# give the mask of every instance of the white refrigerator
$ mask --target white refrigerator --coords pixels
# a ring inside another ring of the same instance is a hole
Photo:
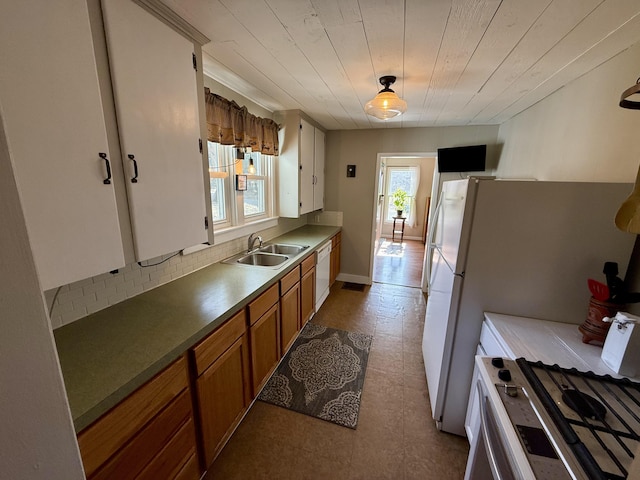
[[[620,276],[624,276],[636,236],[616,230],[613,220],[617,209],[633,188],[630,184],[491,180],[470,179],[444,182],[429,250],[433,253],[422,347],[433,419],[441,430],[464,436],[464,422],[474,362],[484,311],[573,323],[579,325],[585,320],[590,295],[587,285],[587,278],[605,279],[602,270],[605,261],[618,262]]]

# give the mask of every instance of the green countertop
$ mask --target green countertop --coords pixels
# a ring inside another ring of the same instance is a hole
[[[309,245],[309,249],[285,262],[281,268],[274,269],[216,263],[55,330],[54,334],[75,428],[79,432],[175,360],[243,307],[339,231],[340,227],[306,225],[270,241],[275,242]]]

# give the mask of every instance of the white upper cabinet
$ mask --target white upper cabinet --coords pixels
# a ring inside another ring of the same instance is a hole
[[[325,133],[305,119],[299,110],[276,112],[276,120],[281,126],[279,133],[279,145],[280,151],[278,160],[279,184],[279,213],[280,217],[297,218],[301,215],[323,208],[324,188]]]
[[[113,182],[108,177],[110,159],[86,0],[57,0],[53,3],[33,0],[3,2],[0,26],[0,103],[32,250],[42,286],[45,290],[124,266],[124,255],[117,213]]]
[[[300,119],[300,146],[299,169],[299,180],[300,200],[299,213],[304,214],[313,211],[315,174],[314,170],[315,142],[315,127],[304,119]]]
[[[194,49],[193,43],[150,14],[130,0],[102,0],[118,123],[137,261],[144,260],[207,241],[205,197],[203,175],[203,162],[199,144],[200,137]]]
[[[313,190],[313,206],[312,210],[319,210],[324,208],[324,186],[325,152],[325,133],[321,130],[316,128],[314,131],[315,135],[314,142],[314,167]]]

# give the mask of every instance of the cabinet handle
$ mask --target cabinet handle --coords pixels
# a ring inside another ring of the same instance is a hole
[[[137,179],[138,175],[138,171],[137,162],[134,155],[132,154],[128,154],[128,158],[133,161],[134,171],[134,175],[132,179],[131,177],[131,183],[137,183],[138,181]]]
[[[107,153],[99,152],[99,157],[105,161],[107,176],[107,178],[103,180],[103,183],[107,185],[112,183],[111,182],[112,174],[111,172],[110,163],[107,157]]]

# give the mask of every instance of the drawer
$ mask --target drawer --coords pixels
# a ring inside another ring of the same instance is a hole
[[[274,305],[279,299],[279,285],[276,283],[266,291],[263,293],[255,300],[248,305],[250,324],[252,325]]]
[[[315,254],[308,256],[305,260],[302,261],[301,266],[301,276],[304,276],[309,270],[315,266]]]
[[[123,446],[135,436],[143,427],[188,386],[188,378],[185,358],[181,357],[171,365],[133,393],[94,423],[80,433],[78,437],[78,442],[86,474],[89,477]]]
[[[90,480],[106,480],[117,479],[121,480],[134,479],[157,454],[163,449],[185,422],[191,418],[191,399],[186,389],[165,409],[156,417],[136,436],[111,459],[90,478]]]
[[[205,339],[192,349],[192,353],[195,363],[198,377],[239,338],[246,332],[247,326],[245,309],[235,315],[212,333]]]
[[[180,475],[184,478],[188,478],[188,472],[183,472],[183,467],[196,455],[195,430],[193,421],[190,418],[180,429],[166,445],[164,449],[148,464],[144,470],[137,478],[143,480],[173,479]],[[199,476],[191,477],[191,480],[198,480]]]
[[[300,266],[297,266],[290,272],[283,277],[280,281],[280,295],[282,296],[292,288],[295,284],[299,282],[300,278]]]

